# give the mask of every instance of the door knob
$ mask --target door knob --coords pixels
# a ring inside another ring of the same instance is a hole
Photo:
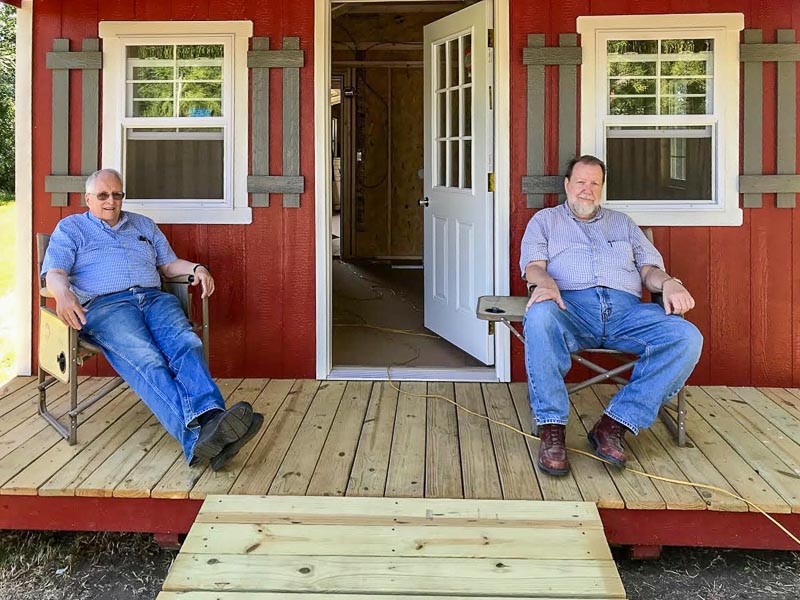
[[[428,197],[426,197],[424,198],[419,200],[418,202],[420,206],[426,207],[429,205],[429,201],[430,202]]]

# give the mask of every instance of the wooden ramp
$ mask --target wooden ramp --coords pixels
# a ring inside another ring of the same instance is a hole
[[[520,501],[369,498],[363,497],[209,496],[205,501],[157,600],[263,600],[280,598],[302,600],[333,598],[341,600],[445,598],[449,599],[574,598],[626,598],[623,587],[608,547],[597,509],[593,503]]]

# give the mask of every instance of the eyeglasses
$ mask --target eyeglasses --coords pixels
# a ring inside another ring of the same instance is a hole
[[[120,201],[124,199],[125,195],[125,192],[114,192],[110,193],[106,192],[102,192],[98,193],[89,193],[90,195],[94,195],[97,199],[101,201],[105,201],[111,197],[116,201]]]

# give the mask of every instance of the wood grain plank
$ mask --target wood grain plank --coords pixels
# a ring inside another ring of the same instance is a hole
[[[373,387],[369,405],[360,436],[346,492],[347,496],[383,496],[385,491],[394,425],[396,419],[398,400],[398,392],[387,382],[376,382]]]
[[[454,387],[452,383],[440,382],[433,382],[428,385],[428,394],[434,396],[427,399],[426,434],[426,444],[425,497],[444,498],[463,498],[463,490],[456,411],[455,407],[444,400],[435,396],[442,396],[454,400]]]
[[[231,592],[217,591],[213,592],[195,591],[169,592],[164,590],[158,595],[156,600],[286,600],[286,595],[282,592]],[[508,596],[491,594],[490,596],[469,594],[471,595],[448,595],[446,600],[517,600],[520,596]],[[291,600],[330,600],[331,595],[326,593],[295,593],[291,595]],[[375,596],[371,594],[340,594],[336,593],[335,600],[375,600]],[[413,595],[381,594],[381,600],[421,600],[419,595]],[[559,600],[554,597],[537,596],[537,600]],[[611,600],[611,597],[593,597],[594,600]]]
[[[569,474],[562,477],[555,477],[539,471],[534,468],[534,473],[537,477],[538,483],[541,488],[542,498],[546,500],[569,500],[582,499],[583,495],[576,480],[576,472],[581,472],[585,463],[576,471],[574,459],[570,456],[572,467]],[[523,431],[533,436],[533,417],[529,399],[529,395],[527,383],[510,383],[509,388]],[[525,439],[527,449],[532,465],[537,465],[539,443],[537,438],[531,437]],[[606,475],[609,491],[617,496],[617,505],[621,507],[623,503],[610,479]],[[593,497],[600,498],[599,493]]]
[[[230,494],[251,494],[264,493],[268,490],[311,403],[317,393],[325,393],[331,384],[307,380],[280,381],[281,385],[289,385],[291,389],[287,391],[287,398],[278,411],[248,460],[231,489]]]
[[[505,427],[490,422],[489,424],[503,496],[507,499],[520,499],[541,500],[542,496],[537,481],[535,472],[524,436]],[[492,419],[519,429],[520,422],[507,384],[483,384],[482,388],[488,417]],[[578,493],[570,499],[579,498]],[[530,433],[529,428],[525,433]]]
[[[234,404],[243,400],[251,403],[254,411],[263,415],[264,423],[261,429],[239,452],[236,456],[229,460],[224,469],[217,471],[210,469],[206,470],[191,490],[189,497],[193,499],[201,499],[210,494],[226,493],[237,479],[239,474],[285,400],[288,392],[288,386],[270,386],[271,381],[267,379],[245,379],[233,394],[228,403]]]
[[[532,528],[381,525],[222,524],[196,523],[181,548],[182,552],[211,555],[226,554],[277,555],[283,556],[460,557],[465,558],[576,559],[576,548],[580,548],[580,557],[584,560],[611,560],[611,554],[602,529],[563,528],[553,527]]]
[[[269,494],[290,495],[301,495],[305,494],[318,462],[346,388],[346,382],[330,382],[321,387],[311,402],[299,427],[295,427],[296,433],[278,469],[269,490]]]
[[[600,463],[609,473],[624,500],[626,509],[664,509],[667,505],[650,480],[633,474],[628,471]],[[584,428],[588,432],[603,412],[604,406],[596,393],[605,394],[601,391],[604,386],[594,386],[572,394],[572,403],[579,415]],[[626,452],[628,466],[638,470],[643,470],[635,454],[628,448]]]
[[[475,500],[455,502],[451,499],[348,497],[346,503],[335,497],[251,496],[228,495],[207,497],[196,518],[197,523],[272,523],[389,525],[398,523],[437,526],[478,526],[602,528],[597,507],[591,502],[539,502],[523,500]]]
[[[321,454],[320,459],[315,469],[307,491],[308,495],[341,496],[345,494],[358,443],[358,435],[362,428],[372,389],[372,382],[364,381],[353,381],[348,383]]]
[[[44,429],[31,440],[38,440],[37,451],[32,451],[27,442],[0,460],[0,474],[7,468],[13,469],[21,467],[16,474],[5,482],[0,494],[36,495],[39,487],[75,457],[91,446],[94,440],[102,435],[106,429],[124,415],[139,402],[138,398],[128,387],[122,387],[109,395],[108,400],[104,399],[88,409],[85,422],[81,425],[78,444],[70,446],[51,428]],[[20,465],[18,452],[25,450],[30,451],[24,463]],[[101,405],[97,411],[91,410]]]
[[[651,474],[677,480],[684,480],[684,474],[674,462],[656,436],[650,430],[642,429],[637,437],[629,433],[626,437],[626,444],[637,460],[642,471]],[[665,482],[653,479],[652,483],[664,501],[668,510],[702,510],[706,508],[706,502],[694,488]],[[617,389],[615,385],[596,386],[595,392],[604,404],[608,403]]]
[[[124,497],[133,498],[150,497],[151,491],[165,476],[178,461],[184,461],[181,445],[169,435],[160,438],[157,442],[113,489],[112,496],[117,497]],[[224,379],[215,381],[223,397],[228,400],[242,381],[241,379]]]
[[[6,402],[10,402],[9,398],[13,396],[17,391],[25,387],[29,387],[29,391],[36,387],[38,381],[35,376],[25,376],[21,377],[15,377],[1,386],[0,387],[0,404],[4,409],[7,405]]]
[[[425,447],[427,402],[424,396],[427,390],[426,384],[419,382],[402,382],[400,387],[389,461],[386,486],[386,495],[393,497],[422,497],[424,493],[425,469]]]
[[[748,463],[734,448],[738,448],[739,444],[737,439],[731,445],[709,422],[724,410],[716,404],[699,388],[692,388],[687,397],[688,404],[695,412],[698,418],[693,418],[691,437],[697,446],[738,494],[769,512],[791,513],[790,506]],[[711,407],[711,413],[705,409]],[[705,403],[701,398],[705,395]]]
[[[465,498],[502,498],[502,490],[488,420],[459,409],[456,413],[464,494]],[[486,413],[483,396],[480,384],[472,383],[455,383],[455,399],[458,405],[485,417]]]
[[[518,594],[520,590],[534,589],[541,595],[568,594],[573,597],[611,596],[624,599],[625,595],[613,561],[543,560],[504,559],[499,567],[496,559],[402,558],[360,557],[305,557],[250,555],[201,555],[181,553],[176,558],[164,584],[165,591],[200,590],[214,591],[220,587],[219,581],[225,581],[225,591],[261,589],[267,591],[297,592],[322,591],[345,593],[468,594],[480,589],[502,594]]]

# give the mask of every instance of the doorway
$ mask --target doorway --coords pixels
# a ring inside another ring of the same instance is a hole
[[[424,219],[431,221],[422,202],[431,190],[429,173],[446,165],[450,173],[459,173],[458,160],[470,179],[472,168],[462,166],[470,151],[469,124],[464,142],[464,129],[439,132],[435,147],[446,141],[446,156],[433,169],[431,159],[424,151],[426,114],[424,91],[426,85],[424,28],[477,3],[408,2],[404,3],[328,3],[318,0],[316,7],[329,10],[326,20],[318,14],[316,42],[326,41],[327,56],[317,62],[317,77],[323,72],[328,86],[325,107],[317,100],[318,118],[323,107],[324,122],[317,118],[317,149],[321,148],[319,133],[324,130],[325,152],[318,158],[317,177],[318,210],[317,215],[318,284],[318,302],[318,378],[385,379],[389,368],[396,379],[503,380],[504,354],[501,348],[496,361],[463,349],[432,330],[425,303],[430,306],[431,275],[437,267],[423,249],[432,246]],[[454,43],[463,58],[450,57],[454,73],[462,69],[461,81],[442,78],[445,95],[463,96],[469,91],[471,36]],[[497,224],[489,222],[489,245],[478,249],[488,263],[489,282],[480,293],[503,293],[497,283],[496,254],[490,237]],[[474,299],[462,293],[460,310],[474,320]],[[483,344],[493,351],[498,341],[483,324]],[[434,117],[459,122],[463,116],[456,111]],[[458,248],[466,247],[463,232],[455,231]],[[495,204],[498,194],[482,195],[486,202]],[[438,185],[458,189],[449,181]]]

